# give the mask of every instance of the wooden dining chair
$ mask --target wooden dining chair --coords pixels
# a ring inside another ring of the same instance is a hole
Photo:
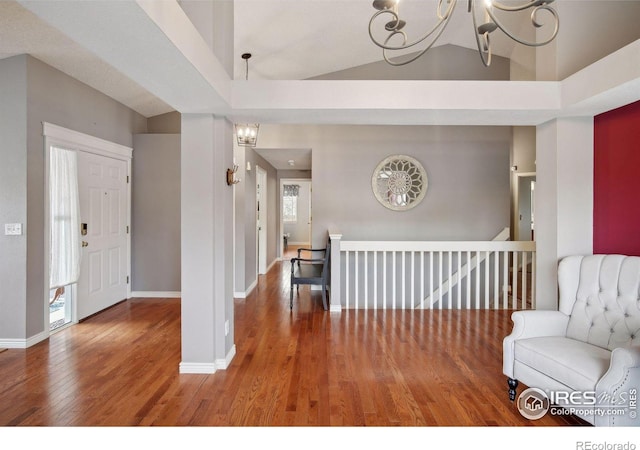
[[[322,292],[323,306],[324,310],[328,310],[328,304],[330,268],[330,241],[328,241],[325,249],[299,248],[297,257],[291,259],[291,275],[290,298],[290,309],[293,309],[293,299],[294,285],[299,296],[299,285],[317,285],[322,286]]]

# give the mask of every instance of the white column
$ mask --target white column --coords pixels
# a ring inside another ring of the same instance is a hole
[[[226,171],[232,164],[232,127],[228,121],[204,114],[182,114],[181,163],[181,243],[182,247],[181,264],[181,291],[182,361],[180,365],[180,373],[210,373],[226,368],[235,352],[233,341],[233,223],[232,186],[226,185]]]
[[[329,237],[331,241],[331,254],[330,293],[330,312],[342,312],[341,297],[341,265],[340,261],[341,255],[340,250],[342,234],[330,232]]]
[[[564,118],[551,121],[537,127],[536,144],[536,164],[537,168],[536,197],[536,215],[535,219],[537,256],[536,261],[536,309],[556,309],[558,300],[557,289],[557,267],[559,260],[566,256],[574,254],[590,254],[593,250],[593,117],[581,117],[579,118]]]

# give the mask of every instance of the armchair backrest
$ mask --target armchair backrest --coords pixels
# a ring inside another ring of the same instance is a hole
[[[563,313],[570,315],[566,333],[567,337],[611,350],[618,347],[626,347],[640,344],[640,257],[620,255],[590,255],[586,256],[568,256],[560,262],[558,272],[559,291],[560,295],[559,308]]]

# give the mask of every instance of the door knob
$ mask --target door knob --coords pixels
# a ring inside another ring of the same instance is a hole
[[[82,241],[82,247],[86,247],[88,246],[88,242],[84,241]]]

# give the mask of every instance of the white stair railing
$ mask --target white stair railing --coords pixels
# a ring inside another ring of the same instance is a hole
[[[411,309],[420,308],[459,309],[527,309],[535,307],[535,242],[523,241],[342,241],[340,234],[332,234],[332,247],[331,310],[336,311],[343,309]]]
[[[433,305],[441,298],[448,293],[450,289],[454,287],[484,261],[486,257],[486,253],[481,253],[480,256],[473,256],[470,261],[461,266],[461,270],[457,271],[426,298],[421,300],[420,304],[416,305],[417,309],[426,308],[433,308]],[[506,227],[496,236],[491,241],[508,241],[510,237],[510,228]]]

